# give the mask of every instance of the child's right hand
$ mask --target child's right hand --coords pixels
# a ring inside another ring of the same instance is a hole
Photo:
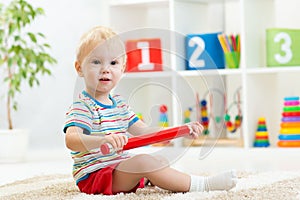
[[[199,122],[197,121],[193,121],[195,122],[190,122],[185,125],[188,125],[190,127],[191,131],[190,136],[189,134],[188,138],[196,139],[200,136],[204,129],[203,125]]]
[[[124,134],[109,134],[111,135],[107,135],[103,138],[105,139],[105,143],[110,143],[115,150],[119,150],[123,149],[123,146],[127,144],[128,140],[127,136]]]

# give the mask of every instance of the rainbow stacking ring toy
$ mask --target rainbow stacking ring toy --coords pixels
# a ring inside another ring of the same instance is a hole
[[[253,146],[256,147],[266,147],[270,146],[268,134],[266,123],[266,121],[264,117],[260,117],[258,120],[257,126],[257,130],[255,136],[255,140]]]
[[[291,96],[293,97],[285,97],[284,100],[284,104],[282,116],[280,127],[281,127],[279,136],[278,137],[279,140],[277,144],[280,147],[300,147],[300,104],[299,97]]]

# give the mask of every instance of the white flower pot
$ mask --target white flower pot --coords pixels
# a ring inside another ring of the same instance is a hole
[[[25,129],[2,130],[1,130],[0,128],[0,162],[20,162],[25,160],[26,158],[27,151],[28,147],[29,135],[29,130]]]

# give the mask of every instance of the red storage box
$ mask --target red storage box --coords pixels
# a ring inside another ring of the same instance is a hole
[[[158,38],[151,38],[147,39],[129,40],[126,43],[127,61],[127,65],[126,72],[141,72],[158,71],[162,71],[162,61],[161,40]]]

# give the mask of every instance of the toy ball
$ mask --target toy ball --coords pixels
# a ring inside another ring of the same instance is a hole
[[[185,118],[186,117],[190,117],[191,113],[191,111],[190,110],[186,110],[184,113]]]
[[[167,111],[167,106],[165,105],[161,105],[160,108],[160,112],[162,113],[166,113]]]
[[[137,117],[141,120],[143,120],[143,117],[141,113],[136,113]]]
[[[215,117],[216,123],[220,123],[222,119],[220,116],[217,116]]]
[[[207,101],[205,100],[203,100],[200,102],[202,106],[206,106],[207,105]]]
[[[230,117],[227,113],[224,118],[226,122],[229,121],[230,121]]]

